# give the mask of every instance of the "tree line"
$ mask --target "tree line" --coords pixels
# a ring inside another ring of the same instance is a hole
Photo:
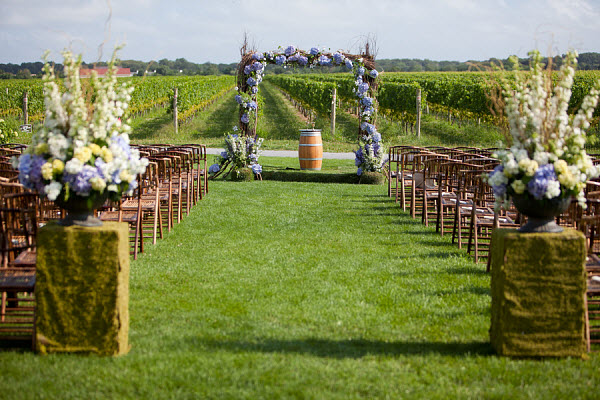
[[[166,59],[150,62],[131,60],[120,60],[119,67],[128,68],[136,75],[142,76],[146,74],[166,76],[187,75],[236,75],[237,63],[219,64],[208,62],[199,64],[188,61],[184,58],[179,58],[173,61]],[[507,59],[501,59],[494,58],[484,61],[434,61],[426,59],[382,59],[376,61],[377,69],[381,71],[391,72],[452,71],[467,71],[490,67],[492,64],[497,66],[501,65],[507,69],[511,68]],[[26,62],[19,64],[0,64],[0,79],[28,79],[42,76],[43,62]],[[578,70],[600,70],[600,53],[591,52],[580,54],[578,58],[579,63]],[[313,69],[305,68],[298,69],[295,73],[333,73],[346,71],[344,67],[317,67]],[[282,67],[270,64],[267,68],[272,75],[286,73],[289,71]],[[553,68],[559,68],[562,61],[561,55],[553,58]],[[523,57],[520,61],[521,69],[528,69],[529,59]],[[104,62],[97,63],[83,63],[83,67],[106,66]],[[55,70],[60,73],[62,69],[62,64],[56,64]]]

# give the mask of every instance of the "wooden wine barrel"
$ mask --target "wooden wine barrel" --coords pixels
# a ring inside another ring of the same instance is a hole
[[[321,130],[315,129],[301,129],[300,131],[299,152],[298,150],[300,166],[301,170],[321,170],[323,154],[323,148],[321,136]]]

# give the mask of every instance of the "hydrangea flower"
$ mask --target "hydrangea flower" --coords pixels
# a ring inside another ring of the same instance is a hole
[[[258,83],[256,79],[252,77],[251,77],[247,79],[247,84],[250,86],[256,86]]]
[[[275,57],[276,64],[279,65],[283,65],[286,61],[286,57],[283,55],[279,55]]]
[[[370,76],[374,79],[378,77],[378,71],[376,70],[371,70],[369,73]]]
[[[249,115],[246,113],[244,113],[241,118],[241,122],[245,124],[248,124],[250,119],[249,120]]]
[[[310,54],[314,56],[318,55],[320,52],[320,50],[316,47],[312,47],[310,50]]]
[[[350,59],[346,59],[345,61],[345,65],[348,70],[352,70],[353,68],[353,64],[351,60]]]
[[[249,75],[253,72],[253,68],[251,64],[244,66],[244,74]]]
[[[258,60],[259,61],[264,59],[264,55],[260,53],[254,53],[252,56],[252,57],[254,60]]]
[[[284,54],[287,56],[289,56],[295,53],[296,51],[296,47],[292,45],[290,45],[285,49]]]
[[[209,168],[209,174],[211,174],[213,175],[220,171],[221,168],[219,164],[212,164]]]
[[[298,61],[297,61],[300,66],[304,66],[307,65],[308,61],[308,58],[305,56],[301,55],[298,57]]]
[[[371,107],[373,104],[373,99],[369,97],[366,96],[362,98],[360,102],[363,106],[367,107]]]
[[[365,68],[361,66],[357,69],[357,75],[361,76],[365,74]]]
[[[331,59],[328,57],[324,55],[320,55],[318,59],[318,63],[323,66],[327,66],[331,65]]]
[[[338,52],[335,52],[333,55],[333,59],[335,64],[338,65],[344,63],[345,57],[342,53]]]
[[[262,172],[262,166],[259,164],[253,164],[252,163],[251,168],[254,174],[261,174]]]

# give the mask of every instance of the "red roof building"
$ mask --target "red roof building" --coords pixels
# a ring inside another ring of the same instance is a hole
[[[107,72],[108,68],[106,67],[98,67],[93,69],[83,68],[80,69],[80,78],[87,78],[91,77],[92,71],[96,71],[99,77],[103,77]],[[133,76],[129,68],[122,68],[118,67],[116,75],[118,77],[129,77]]]

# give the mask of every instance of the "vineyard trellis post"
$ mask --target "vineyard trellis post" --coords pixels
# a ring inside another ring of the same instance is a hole
[[[173,107],[174,129],[176,135],[178,132],[178,112],[177,108],[178,92],[178,88],[176,87],[174,88]]]
[[[28,91],[24,91],[23,96],[23,116],[24,124],[27,125],[28,123]]]
[[[331,115],[331,133],[332,137],[335,137],[336,115],[336,107],[337,101],[336,103],[337,93],[337,89],[333,87],[332,92]]]
[[[420,138],[421,134],[421,89],[417,87],[416,92],[416,129],[417,137]]]

